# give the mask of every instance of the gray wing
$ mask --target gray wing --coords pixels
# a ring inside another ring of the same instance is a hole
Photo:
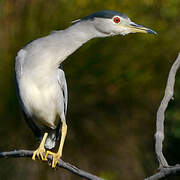
[[[68,95],[67,86],[65,74],[63,70],[63,68],[61,64],[59,68],[59,69],[61,72],[60,74],[59,72],[59,77],[58,78],[61,89],[63,93],[64,99],[64,112],[66,116],[67,111],[68,99]]]
[[[68,98],[67,83],[66,82],[65,73],[64,73],[62,65],[61,64],[58,70],[58,82],[63,93],[64,109],[64,114],[66,115],[67,112]],[[61,121],[60,121],[56,129],[56,140],[58,140],[60,136],[61,126]]]
[[[26,56],[26,51],[22,49],[22,50],[19,51],[18,54],[15,59],[15,80],[16,92],[19,103],[24,116],[26,121],[28,125],[34,133],[37,138],[40,139],[42,136],[43,135],[41,129],[36,126],[32,119],[32,117],[30,117],[26,111],[20,95],[19,82],[20,79],[22,75],[23,70],[22,65]]]

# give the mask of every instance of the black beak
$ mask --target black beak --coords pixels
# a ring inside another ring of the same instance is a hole
[[[132,30],[132,32],[138,32],[145,33],[156,34],[154,35],[158,34],[154,31],[141,25],[139,25],[133,22],[131,22],[130,21],[129,26]]]

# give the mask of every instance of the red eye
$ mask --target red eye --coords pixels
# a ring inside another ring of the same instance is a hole
[[[116,23],[119,23],[120,22],[120,18],[118,17],[114,17],[113,21]]]

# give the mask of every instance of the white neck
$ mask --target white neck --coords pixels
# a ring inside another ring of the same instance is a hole
[[[33,78],[36,79],[41,79],[41,77],[44,77],[57,71],[55,71],[64,60],[75,51],[85,43],[89,40],[96,37],[105,37],[106,35],[98,31],[91,22],[82,21],[75,24],[62,31],[57,31],[43,38],[38,39],[34,42],[37,43],[35,47],[36,49],[33,48],[29,50],[26,59],[25,63],[21,63],[23,64],[23,69],[24,73],[26,71],[28,75],[30,74],[35,77]],[[33,54],[33,59],[32,57]]]
[[[56,64],[58,67],[61,62],[62,62],[70,55],[85,43],[91,39],[98,37],[103,37],[107,36],[107,35],[98,31],[91,22],[82,21],[77,23],[76,23],[73,25],[62,31],[58,31],[57,34],[57,50],[56,52],[59,58],[57,59]]]
[[[78,41],[84,42],[83,43],[83,44],[87,42],[89,40],[93,38],[100,37],[105,37],[106,35],[104,33],[100,32],[94,27],[93,22],[92,23],[89,19],[89,21],[85,22],[87,21],[81,21],[77,23],[76,23],[64,30],[64,32],[70,33],[68,34],[71,36]]]

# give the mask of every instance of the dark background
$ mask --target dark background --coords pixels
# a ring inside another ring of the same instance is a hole
[[[135,22],[150,28],[158,32],[157,36],[146,34],[132,34],[125,36],[118,36],[102,39],[93,39],[78,50],[63,63],[67,78],[69,94],[69,102],[67,119],[68,123],[68,133],[62,159],[75,165],[82,169],[110,180],[139,180],[154,173],[158,167],[154,152],[154,140],[156,112],[162,98],[169,70],[179,51],[180,43],[179,39],[180,29],[180,0],[113,0],[109,1],[99,0],[31,0],[0,0],[0,6],[0,128],[0,151],[5,151],[17,149],[36,149],[38,144],[23,118],[19,108],[16,96],[14,81],[14,59],[18,50],[22,48],[26,43],[36,38],[47,35],[50,31],[68,27],[72,21],[96,11],[108,9],[119,11],[126,14]],[[61,169],[54,171],[45,163],[35,162],[30,159],[0,159],[0,179],[7,180],[17,180],[21,179],[32,180],[55,180],[59,179],[66,180],[82,179],[65,170]],[[175,100],[170,103],[166,116],[166,135],[164,145],[164,152],[170,164],[180,163],[180,95],[179,91],[180,85],[180,74],[177,74],[175,93]]]

